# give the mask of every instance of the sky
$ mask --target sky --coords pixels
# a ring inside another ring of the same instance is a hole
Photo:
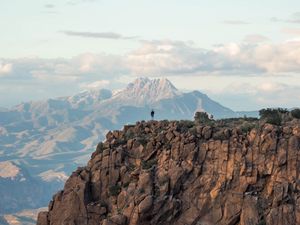
[[[250,1],[240,0],[209,1],[197,0],[121,0],[38,0],[0,0],[0,107],[11,107],[22,102],[72,95],[84,90],[96,88],[120,89],[137,77],[166,77],[179,89],[184,91],[199,90],[222,104],[235,110],[254,110],[266,107],[300,107],[300,0],[254,0]]]

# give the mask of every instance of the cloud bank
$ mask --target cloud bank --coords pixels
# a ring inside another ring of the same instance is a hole
[[[300,41],[289,41],[278,44],[264,43],[257,44],[241,43],[231,43],[224,45],[220,45],[211,50],[204,50],[183,42],[159,41],[154,41],[150,42],[144,42],[140,48],[130,53],[126,56],[125,63],[133,74],[144,74],[148,75],[155,74],[180,75],[185,74],[210,74],[210,73],[222,75],[230,74],[243,75],[248,75],[294,73],[300,72]],[[259,36],[250,37],[250,42],[260,42],[266,39]]]
[[[134,39],[138,38],[133,36],[131,37],[124,36],[122,35],[117,33],[111,32],[84,32],[72,31],[66,30],[68,31],[60,31],[66,35],[71,36],[76,36],[86,38],[96,38],[113,39],[123,39],[125,40],[130,39]]]
[[[223,23],[231,25],[247,25],[251,23],[241,20],[226,20],[224,21],[223,22]]]
[[[55,90],[55,94],[66,95],[82,89],[104,88],[109,86],[125,77],[147,76],[190,77],[212,76],[219,77],[234,76],[238,78],[245,77],[265,77],[265,80],[275,77],[298,77],[300,72],[300,40],[297,39],[276,44],[268,42],[266,37],[255,35],[246,37],[242,43],[230,43],[216,46],[212,49],[202,49],[190,43],[166,40],[154,41],[142,41],[138,48],[123,55],[85,53],[72,58],[43,59],[39,58],[0,59],[0,92],[2,96],[13,88],[14,92],[11,96],[0,98],[1,102],[14,101],[8,98],[19,98],[24,95],[24,91],[39,92],[40,94],[31,93],[33,97],[38,96],[47,96]],[[268,84],[261,86],[249,86],[240,88],[247,96],[251,96],[250,90],[256,90],[255,98],[259,99],[263,96],[270,96],[265,102],[273,100],[275,95],[280,99],[300,94],[299,87],[289,87],[288,85]],[[229,89],[236,91],[240,89],[234,87]],[[275,91],[268,95],[270,89]]]
[[[10,73],[9,79],[44,79],[48,78],[59,79],[82,79],[83,77],[98,76],[101,78],[114,78],[126,75],[156,76],[165,75],[171,76],[194,75],[208,75],[210,74],[222,76],[231,75],[246,76],[257,75],[261,76],[268,75],[281,75],[293,73],[296,74],[300,72],[300,40],[297,39],[277,44],[266,42],[267,38],[258,35],[246,36],[246,41],[239,43],[231,43],[223,45],[219,45],[210,50],[206,50],[185,42],[165,40],[166,41],[143,41],[137,49],[124,55],[99,54],[85,53],[69,59],[62,58],[52,59],[31,58],[13,59],[4,59],[2,64],[0,61],[0,74],[6,74]]]
[[[211,95],[215,97],[225,104],[237,110],[247,110],[260,109],[266,107],[299,107],[300,97],[300,86],[280,82],[266,81],[256,84],[247,83],[239,82],[235,82],[221,90],[217,93],[211,93]]]
[[[286,19],[276,18],[278,17],[272,17],[271,20],[273,22],[277,22],[290,23],[299,24],[300,22],[300,12],[295,12]]]
[[[12,72],[12,64],[10,63],[2,63],[0,60],[0,76],[3,76],[8,74]]]

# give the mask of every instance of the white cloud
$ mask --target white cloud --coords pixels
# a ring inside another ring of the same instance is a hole
[[[228,74],[237,75],[269,74],[300,73],[300,40],[295,40],[277,44],[267,43],[252,44],[242,43],[231,43],[224,45],[220,45],[211,50],[204,50],[182,42],[162,41],[146,42],[138,49],[128,54],[126,58],[126,65],[133,74],[152,75],[162,74],[173,75],[194,74],[198,75],[210,73],[224,75]]]
[[[294,23],[300,23],[300,12],[295,12],[297,13],[293,13],[291,16],[287,21],[287,22]]]
[[[270,39],[262,35],[256,34],[250,34],[252,35],[247,35],[244,39],[243,41],[250,44],[256,44],[264,42],[271,40]]]
[[[226,20],[224,21],[223,22],[223,23],[231,25],[246,25],[251,24],[247,22],[242,20]]]
[[[12,67],[13,69],[12,63],[2,63],[0,60],[0,76],[6,75],[12,72]]]
[[[3,64],[0,63],[0,74],[3,74],[11,72],[9,79],[16,80],[45,80],[54,81],[61,80],[61,81],[68,80],[87,80],[92,77],[102,79],[107,77],[112,78],[118,77],[124,73],[128,73],[122,62],[122,57],[118,56],[102,54],[93,54],[87,53],[76,56],[70,59],[62,58],[50,59],[32,58],[6,59],[7,63]],[[14,65],[14,68],[12,72],[12,65]]]
[[[99,80],[94,82],[88,83],[84,83],[79,86],[83,89],[95,89],[106,88],[110,83],[110,81],[108,80]]]
[[[252,84],[248,83],[240,82],[234,82],[230,84],[230,85],[226,87],[220,92],[218,93],[223,93],[225,92],[235,94],[242,94],[242,93],[250,95],[259,95],[262,93],[266,94],[266,93],[270,94],[274,94],[274,95],[279,92],[284,91],[289,88],[291,88],[291,86],[282,83],[276,82],[272,82],[264,80],[258,83],[256,82]]]
[[[286,28],[282,29],[282,32],[290,35],[296,36],[300,36],[300,29],[298,28]]]
[[[226,45],[221,45],[217,47],[213,50],[214,52],[219,53],[223,55],[227,55],[228,57],[232,57],[238,55],[241,51],[241,47],[236,43],[230,43]]]
[[[258,109],[266,107],[299,107],[300,95],[300,86],[278,82],[267,81],[267,79],[264,80],[256,81],[252,83],[238,82],[234,82],[218,91],[219,92],[208,91],[209,94],[219,101],[233,109],[238,110],[249,110]]]
[[[287,87],[288,86],[283,84],[270,82],[264,82],[266,83],[261,83],[261,84],[257,86],[257,90],[259,91],[273,93],[285,90]]]
[[[156,76],[162,74],[171,74],[188,73],[195,70],[201,63],[198,58],[204,54],[201,50],[191,47],[186,44],[182,42],[160,41],[153,41],[149,42],[143,42],[142,46],[136,50],[126,55],[125,60],[125,64],[133,74],[140,75]]]
[[[45,4],[44,7],[50,9],[56,8],[55,7],[55,5],[53,4]]]
[[[143,41],[139,48],[124,55],[116,55],[96,54],[88,53],[79,55],[70,59],[59,58],[57,59],[46,59],[34,58],[5,60],[6,63],[0,64],[0,74],[5,74],[10,73],[10,79],[15,79],[19,80],[26,79],[69,80],[76,80],[79,82],[92,82],[98,80],[109,80],[116,79],[124,75],[145,76],[159,76],[164,75],[171,76],[194,75],[237,75],[243,76],[256,75],[282,75],[291,73],[296,74],[300,72],[300,40],[296,39],[276,44],[268,42],[254,43],[255,42],[263,41],[264,37],[259,35],[246,36],[251,43],[232,43],[216,46],[212,49],[208,50],[202,49],[192,44],[184,42],[167,40],[161,41]],[[14,65],[14,69],[12,72],[12,65]]]
[[[293,23],[297,24],[300,23],[300,12],[296,12],[292,14],[288,17],[290,18],[285,19],[274,17],[271,18],[271,21],[274,22],[280,22],[289,23]]]
[[[60,31],[64,34],[70,36],[74,36],[86,38],[96,38],[113,39],[125,39],[123,40],[135,39],[138,37],[134,36],[124,36],[120,34],[112,32],[86,32],[72,31],[66,30],[68,31]]]
[[[82,54],[72,59],[72,65],[79,69],[79,73],[84,73],[88,74],[90,73],[97,74],[101,74],[112,77],[113,76],[118,76],[123,73],[127,72],[123,64],[123,60],[122,56],[111,55],[101,54],[97,54],[85,53],[87,54]]]
[[[145,76],[157,76],[166,75],[170,76],[193,75],[207,75],[211,74],[220,75],[238,75],[242,76],[253,75],[270,75],[287,74],[292,73],[296,74],[300,72],[300,40],[296,39],[276,44],[268,42],[256,43],[262,41],[266,38],[256,35],[245,37],[254,43],[231,43],[223,45],[219,45],[210,50],[201,49],[193,44],[177,41],[163,40],[165,41],[143,41],[139,48],[124,55],[116,55],[96,54],[88,53],[79,55],[70,59],[59,58],[57,59],[46,59],[34,58],[5,60],[6,63],[0,63],[0,74],[5,74],[10,73],[10,79],[15,79],[20,80],[24,79],[71,80],[77,80],[80,82],[91,82],[97,80],[107,80],[116,79],[124,75]],[[12,72],[12,65],[14,65],[14,69]]]

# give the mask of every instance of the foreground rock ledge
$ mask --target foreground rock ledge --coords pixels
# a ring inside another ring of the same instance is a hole
[[[38,217],[37,225],[146,225],[150,224],[173,225],[287,225],[300,224],[300,182],[299,177],[300,163],[300,127],[298,122],[278,127],[268,124],[243,134],[239,129],[204,126],[192,126],[190,122],[150,121],[152,122],[139,122],[134,126],[125,126],[122,131],[108,132],[106,141],[98,145],[86,167],[78,168],[67,181],[63,190],[57,193],[50,202],[48,212],[41,212]]]

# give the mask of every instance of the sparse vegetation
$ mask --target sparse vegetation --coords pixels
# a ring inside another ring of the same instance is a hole
[[[117,212],[120,216],[122,213],[122,209],[118,208],[117,207]]]
[[[98,153],[102,153],[104,149],[103,143],[102,142],[98,143],[98,144],[96,148],[96,152]]]
[[[259,221],[258,225],[266,225],[266,221],[263,219]]]
[[[170,178],[167,176],[163,176],[165,177],[161,177],[163,178],[158,181],[159,183],[159,185],[163,185],[167,183],[168,183]]]
[[[144,194],[145,192],[144,188],[140,188],[139,190],[138,188],[138,193],[140,194]]]
[[[146,137],[141,138],[143,137],[139,138],[138,137],[137,142],[138,142],[145,147],[146,147],[146,146],[148,142],[146,138]]]
[[[118,185],[113,185],[115,186],[110,186],[109,188],[109,192],[111,196],[118,196],[118,195],[121,191],[121,187]]]
[[[195,126],[195,123],[193,121],[187,120],[181,120],[178,125],[179,125],[177,128],[179,132],[186,132],[191,128]]]
[[[288,111],[289,110],[280,108],[274,109],[268,108],[266,109],[262,109],[259,111],[260,119],[266,121],[264,122],[269,123],[275,125],[281,125],[282,121],[282,119],[283,115],[288,113]]]
[[[247,128],[248,126],[255,127],[258,125],[258,118],[246,117],[242,117],[244,118],[229,118],[217,120],[215,122],[215,126],[218,127],[226,127],[230,128],[239,127],[246,132],[250,128]],[[243,129],[242,126],[245,126]]]
[[[300,108],[297,108],[292,110],[291,111],[292,118],[293,117],[297,119],[300,119]]]
[[[222,130],[218,131],[213,134],[213,139],[216,140],[224,140],[228,139],[228,138]]]
[[[210,117],[206,112],[196,112],[194,118],[196,124],[201,124],[210,125],[213,119],[213,118],[212,114]]]
[[[133,130],[132,129],[128,129],[128,130],[124,135],[125,139],[128,140],[134,138],[134,134],[135,135]]]
[[[196,127],[193,127],[189,129],[189,132],[194,135],[198,134],[197,133],[197,131]]]
[[[126,188],[129,186],[130,182],[125,182],[124,184],[123,182],[123,187]]]
[[[136,166],[133,164],[129,164],[127,167],[128,171],[132,172],[133,171],[135,170]]]
[[[108,205],[104,200],[100,200],[100,202],[99,202],[101,206],[107,208],[108,206]]]
[[[152,168],[152,166],[153,166],[157,164],[157,160],[153,159],[152,160],[144,161],[142,161],[142,169],[146,169],[145,170]]]
[[[240,128],[243,133],[247,133],[251,131],[252,129],[256,127],[256,124],[254,123],[252,123],[245,121],[241,126]]]
[[[166,143],[166,149],[167,149],[171,150],[172,148],[172,144],[170,143]]]

